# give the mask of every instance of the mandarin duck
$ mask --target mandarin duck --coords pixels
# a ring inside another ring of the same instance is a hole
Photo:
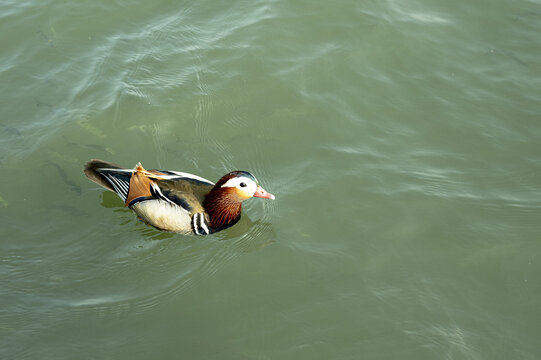
[[[230,227],[239,221],[241,214],[242,202],[252,197],[271,199],[276,197],[263,189],[252,174],[246,171],[233,171],[220,178],[216,184],[204,178],[187,173],[174,171],[145,170],[139,162],[134,169],[126,169],[114,163],[93,159],[85,164],[84,172],[89,179],[107,189],[114,192],[124,201],[125,205],[134,211],[142,221],[158,229],[190,235],[204,235],[211,234]]]

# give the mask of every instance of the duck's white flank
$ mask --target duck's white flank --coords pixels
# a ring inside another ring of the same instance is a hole
[[[187,234],[190,234],[192,230],[190,213],[183,208],[175,204],[157,199],[155,200],[148,200],[139,202],[133,205],[132,208],[139,217],[151,225],[161,229]]]

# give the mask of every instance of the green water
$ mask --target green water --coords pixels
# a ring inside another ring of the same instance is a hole
[[[0,194],[0,359],[541,359],[541,103],[541,3],[537,1],[394,0],[378,1],[114,1],[6,0],[0,3],[0,163],[2,171]],[[248,200],[240,224],[209,237],[190,237],[160,232],[143,224],[117,198],[86,179],[81,169],[89,158],[100,158],[130,167],[140,160],[145,167],[190,172],[215,181],[230,170],[241,169],[254,173],[264,188],[276,195],[276,201]]]

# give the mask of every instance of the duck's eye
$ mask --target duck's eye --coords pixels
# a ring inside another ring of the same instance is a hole
[[[241,187],[246,187],[247,186],[246,183],[242,182],[240,184]]]

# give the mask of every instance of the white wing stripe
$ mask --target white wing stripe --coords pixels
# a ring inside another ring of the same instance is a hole
[[[169,175],[165,174],[155,175],[166,179],[170,179],[180,177],[193,179],[208,183],[212,185],[214,185],[214,183],[209,180],[196,175],[184,172],[174,171],[167,171],[176,175]],[[99,172],[106,171],[125,173],[133,173],[137,170],[133,169],[126,169],[106,168],[102,168],[98,170],[101,171]]]
[[[174,171],[168,171],[176,175],[172,176],[174,175],[160,175],[160,177],[162,177],[166,179],[171,179],[179,177],[192,179],[207,183],[210,185],[214,185],[214,183],[206,179],[189,173]]]
[[[122,196],[121,193],[117,187],[116,184],[112,183],[112,185],[115,191],[116,194],[117,192],[117,194]]]
[[[119,186],[123,191],[123,193],[127,194],[128,192],[128,188],[125,182],[121,180],[114,177],[111,178],[119,185]]]
[[[119,193],[124,197],[128,196],[127,195],[127,192],[124,186],[125,186],[121,181],[113,176],[110,176],[110,178],[115,185],[116,183],[117,188],[119,189]]]
[[[168,171],[168,172],[176,175],[161,174],[156,176],[161,177],[159,178],[170,180],[168,179],[185,178],[192,179],[204,182],[210,185],[214,185],[214,183],[209,180],[196,175],[184,172],[174,171]],[[133,169],[125,169],[107,168],[103,168],[99,170],[100,172],[107,171],[123,173],[132,174],[137,170]]]
[[[125,182],[122,181],[109,174],[104,173],[106,174],[103,174],[113,187],[116,193],[124,200],[126,200],[127,195],[129,191],[129,190]]]
[[[133,169],[125,169],[107,168],[101,168],[97,171],[101,172],[106,171],[115,172],[128,173],[132,173],[136,171]]]
[[[158,196],[161,200],[164,200],[169,203],[172,204],[177,205],[163,194],[158,186],[154,183],[150,184]]]
[[[103,174],[109,182],[114,188],[117,193],[119,189],[117,183],[115,182],[113,177],[108,174]]]
[[[122,180],[122,184],[125,190],[126,194],[126,196],[129,192],[129,184],[127,182],[123,181]]]

